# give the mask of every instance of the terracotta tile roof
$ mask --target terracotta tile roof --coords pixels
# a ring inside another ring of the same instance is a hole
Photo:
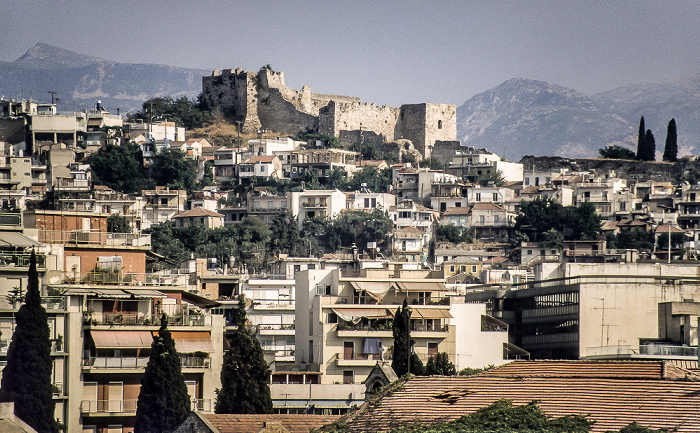
[[[657,361],[515,361],[493,371],[470,377],[444,377],[438,376],[413,378],[380,400],[366,403],[359,411],[348,416],[348,429],[354,432],[370,432],[385,431],[414,421],[429,424],[451,421],[503,398],[513,400],[514,405],[522,405],[539,399],[539,405],[548,416],[557,417],[574,414],[588,415],[589,419],[596,421],[591,432],[616,431],[634,421],[653,428],[680,426],[678,432],[687,433],[700,431],[700,380],[680,380],[680,377],[698,378],[695,374],[669,363]]]
[[[394,235],[397,237],[418,237],[422,236],[423,232],[420,230],[414,227],[406,227],[394,231]]]
[[[468,215],[470,211],[470,207],[452,207],[448,208],[444,211],[443,216],[458,215]]]
[[[291,433],[307,433],[313,428],[317,428],[335,421],[340,417],[333,415],[283,414],[201,414],[211,425],[217,428],[220,433],[256,433],[263,429],[266,422],[280,423],[283,427]]]
[[[264,162],[269,163],[273,162],[274,159],[278,157],[275,156],[254,156],[244,162],[244,163],[248,164],[249,163]]]
[[[212,217],[223,217],[225,216],[216,212],[205,209],[199,206],[194,209],[188,211],[180,212],[173,216],[173,218],[199,217],[205,216]]]
[[[472,210],[495,210],[504,211],[505,209],[501,206],[497,204],[490,202],[486,202],[482,203],[475,203],[472,208]]]
[[[619,223],[615,221],[605,220],[601,228],[602,231],[613,230],[617,229],[619,225]]]
[[[529,186],[522,189],[521,194],[538,194],[540,191],[539,187],[535,186]]]
[[[668,233],[669,231],[669,226],[670,225],[666,224],[664,225],[660,225],[655,229],[655,233],[663,234],[664,233]],[[671,233],[685,233],[685,231],[675,226],[671,225],[670,228]]]

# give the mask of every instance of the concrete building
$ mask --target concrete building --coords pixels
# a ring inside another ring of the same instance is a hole
[[[680,302],[686,299],[700,299],[700,286],[695,265],[626,262],[619,263],[541,263],[536,266],[537,279],[533,282],[509,285],[486,285],[473,288],[466,296],[467,302],[487,303],[488,313],[509,324],[510,342],[528,351],[537,359],[574,359],[597,353],[609,346],[624,345],[638,352],[641,338],[659,338],[659,302]]]
[[[238,168],[240,180],[258,178],[266,180],[277,180],[283,178],[282,165],[277,156],[255,156],[246,160],[239,164]]]
[[[141,195],[143,201],[141,229],[149,228],[151,225],[156,224],[170,220],[176,213],[184,211],[187,197],[186,190],[172,190],[168,187],[164,187],[156,186],[156,190],[142,190]]]
[[[346,197],[344,193],[337,189],[335,190],[307,190],[299,192],[289,192],[289,208],[293,216],[298,219],[299,228],[302,227],[304,219],[324,216],[332,219],[339,215],[341,211],[346,208]]]

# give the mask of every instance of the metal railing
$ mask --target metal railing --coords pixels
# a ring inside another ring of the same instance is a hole
[[[145,326],[151,326],[159,324],[161,319],[160,314],[147,314],[126,312],[106,313],[100,313],[95,312],[91,313],[84,313],[83,323],[86,325],[96,325]],[[189,314],[185,312],[168,315],[168,324],[171,326],[211,326],[212,322],[212,315],[194,314]]]
[[[698,349],[697,347],[685,346],[657,345],[639,345],[639,355],[666,356],[673,356],[696,357]]]
[[[31,254],[29,253],[5,252],[0,252],[0,266],[8,266],[25,267],[29,267],[29,265]],[[46,268],[46,258],[45,254],[41,253],[36,254],[38,268]]]
[[[122,285],[129,286],[185,286],[188,278],[187,274],[171,273],[133,273],[113,272],[99,271],[96,270],[88,272],[67,271],[61,272],[62,277],[61,284],[73,284],[71,283],[84,284]]]
[[[70,231],[50,230],[39,230],[39,242],[43,243],[60,244],[83,244],[113,246],[151,246],[151,234],[125,233],[112,233],[87,230],[74,230]]]
[[[22,217],[20,213],[4,212],[0,212],[0,226],[22,226]]]
[[[137,400],[133,399],[125,400],[120,399],[118,400],[82,400],[80,408],[81,413],[135,413],[137,406]]]
[[[141,369],[145,368],[149,361],[149,357],[133,357],[124,356],[120,357],[91,357],[83,359],[83,366],[98,369]],[[182,368],[209,368],[210,364],[210,359],[206,357],[187,355],[179,355]]]

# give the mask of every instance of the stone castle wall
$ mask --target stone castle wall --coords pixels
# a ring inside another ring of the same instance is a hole
[[[416,104],[404,105],[399,108],[360,102],[359,98],[353,97],[312,93],[306,84],[298,91],[286,87],[283,73],[262,69],[256,73],[239,69],[233,70],[228,69],[221,72],[217,70],[202,80],[202,99],[211,107],[221,107],[225,113],[243,122],[243,132],[254,132],[261,128],[291,135],[308,129],[340,138],[342,144],[346,147],[357,145],[361,130],[366,142],[376,142],[409,139],[422,154],[428,156],[434,143],[441,140],[448,141],[456,139],[456,106],[444,104]]]

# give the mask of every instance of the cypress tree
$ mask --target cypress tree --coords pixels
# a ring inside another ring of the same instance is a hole
[[[404,299],[403,306],[398,308],[395,315],[392,327],[394,341],[392,367],[398,376],[401,377],[409,372],[409,357],[410,359],[410,372],[415,375],[423,375],[425,371],[423,364],[417,354],[411,352],[411,347],[416,343],[410,336],[410,317],[411,313],[408,307],[406,298]]]
[[[646,131],[644,142],[645,148],[645,152],[643,160],[650,161],[655,161],[655,149],[656,151],[655,140],[652,132],[650,129]]]
[[[238,328],[230,342],[230,349],[225,353],[221,374],[222,388],[217,391],[217,397],[215,405],[215,414],[263,414],[272,412],[272,403],[270,389],[268,383],[270,372],[268,365],[264,359],[264,354],[260,343],[249,331],[246,326],[245,300],[241,297],[239,301],[237,319]]]
[[[8,352],[7,364],[3,371],[0,393],[0,400],[15,403],[14,410],[16,415],[39,432],[58,432],[58,426],[54,418],[55,404],[52,399],[53,390],[51,379],[52,368],[50,334],[46,312],[41,303],[36,253],[32,250],[28,275],[28,286],[24,304],[16,314],[16,326]]]
[[[137,404],[136,418],[134,430],[135,433],[159,433],[170,432],[184,420],[190,412],[190,399],[181,369],[180,359],[177,354],[174,341],[167,327],[167,319],[164,314],[161,319],[161,325],[157,336],[152,341],[150,358],[141,381],[141,386]]]
[[[667,127],[667,133],[664,151],[663,158],[664,161],[674,162],[677,161],[678,146],[677,145],[677,138],[676,123],[674,118],[672,118],[669,123]]]
[[[644,117],[642,116],[640,120],[639,130],[638,137],[638,142],[636,158],[638,160],[643,160],[644,158],[646,148],[645,143],[645,126]]]

